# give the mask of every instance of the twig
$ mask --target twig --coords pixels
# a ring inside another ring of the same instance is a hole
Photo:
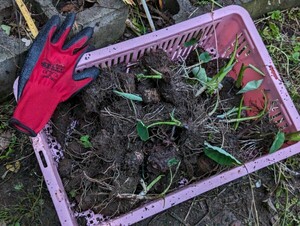
[[[150,10],[156,13],[164,20],[171,24],[173,24],[173,21],[169,20],[171,19],[169,18],[163,13],[162,12],[151,5],[148,6]]]
[[[151,15],[147,5],[146,0],[141,0],[141,2],[143,6],[145,12],[149,23],[152,31],[156,31]]]
[[[185,223],[191,211],[193,206],[196,199],[195,197],[192,202],[186,215],[184,219],[184,221]]]
[[[158,196],[156,195],[144,195],[132,194],[128,193],[125,193],[121,194],[116,194],[116,196],[114,197],[121,199],[126,199],[141,200],[150,200],[158,198]]]
[[[253,217],[256,219],[254,219],[255,223],[256,226],[259,226],[259,219],[257,210],[256,206],[254,193],[253,188],[253,186],[250,175],[248,173],[248,175],[250,186],[252,198],[251,203],[251,210],[253,207],[254,215]]]
[[[84,174],[85,178],[91,182],[96,183],[100,186],[104,186],[100,188],[111,191],[113,190],[112,186],[106,183],[96,179],[92,178],[87,175],[85,171],[83,171],[83,176]]]
[[[185,226],[189,226],[189,224],[188,224],[182,219],[178,216],[177,215],[176,213],[172,212],[171,211],[170,215],[181,223]]]

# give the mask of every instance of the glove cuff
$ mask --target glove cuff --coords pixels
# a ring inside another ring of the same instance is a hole
[[[25,88],[15,110],[12,118],[10,119],[9,124],[16,129],[30,136],[35,137],[43,128],[50,119],[61,99],[60,95],[54,90],[49,87],[38,84],[31,83],[30,86],[28,83],[28,89]]]

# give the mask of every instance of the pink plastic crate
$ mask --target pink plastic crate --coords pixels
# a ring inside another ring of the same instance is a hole
[[[163,49],[173,60],[186,57],[194,47],[184,47],[184,43],[194,38],[198,40],[198,45],[215,55],[215,57],[228,57],[232,53],[237,34],[239,44],[237,55],[238,62],[229,76],[236,77],[242,63],[251,64],[262,70],[266,75],[262,85],[270,101],[270,115],[274,122],[283,130],[289,132],[300,130],[300,117],[274,65],[247,11],[238,6],[229,6],[218,10],[143,36],[91,52],[84,55],[77,68],[79,70],[93,66],[106,67],[121,63],[128,63],[136,61],[147,52]],[[62,225],[77,225],[76,216],[85,216],[88,221],[88,225],[129,225],[144,219],[210,190],[265,167],[294,155],[300,152],[300,142],[285,147],[275,153],[258,158],[243,165],[201,181],[183,187],[161,199],[152,202],[114,219],[106,220],[90,211],[79,213],[73,212],[57,169],[58,160],[61,154],[48,146],[52,139],[45,130],[32,139],[34,149],[44,177]],[[261,92],[256,90],[245,94],[245,104],[255,103],[260,107],[264,101]],[[262,77],[252,70],[247,70],[243,83]],[[254,115],[255,112],[248,112]]]

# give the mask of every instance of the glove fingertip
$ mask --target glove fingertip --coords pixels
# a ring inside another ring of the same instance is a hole
[[[78,73],[74,74],[73,78],[75,81],[79,81],[87,78],[92,78],[93,80],[97,78],[98,77],[100,73],[100,69],[96,67],[90,67],[92,68],[88,68]]]
[[[61,37],[62,37],[65,32],[69,33],[75,21],[76,14],[72,12],[72,13],[67,14],[67,15],[59,29],[59,30],[56,31],[51,40],[52,43],[54,43],[58,42]],[[63,39],[62,41],[64,41]]]

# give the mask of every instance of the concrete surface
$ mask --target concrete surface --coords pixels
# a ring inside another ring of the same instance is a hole
[[[282,10],[294,7],[300,6],[300,0],[220,0],[216,2],[218,2],[223,6],[231,5],[233,4],[240,5],[247,9],[253,19],[259,18],[264,14],[276,10]],[[177,0],[180,6],[180,11],[175,15],[173,17],[176,23],[186,20],[192,17],[198,16],[205,13],[210,12],[211,8],[211,3],[197,7],[193,6],[190,2],[195,2],[195,0]],[[164,2],[169,5],[168,7],[172,8],[172,1],[174,1],[169,0]],[[219,7],[215,5],[215,10]]]
[[[16,73],[17,69],[19,66],[20,58],[22,58],[27,48],[24,43],[19,40],[19,39],[11,37],[7,35],[1,30],[0,33],[0,89],[0,102],[4,100],[12,91],[13,83],[16,77]]]
[[[23,58],[25,52],[28,48],[20,39],[9,36],[4,33],[2,29],[0,29],[0,104],[12,91],[13,83],[16,77],[16,73],[22,58]],[[0,25],[4,17],[11,15],[12,9],[12,1],[8,0],[1,0],[0,9]]]
[[[91,43],[96,48],[102,47],[106,45],[110,44],[116,41],[123,33],[125,29],[125,21],[128,16],[128,8],[122,1],[118,0],[103,0],[97,2],[91,7],[85,9],[77,14],[76,19],[77,24],[79,25],[79,30],[83,27],[89,26],[94,27],[94,34]],[[52,2],[52,0],[36,0],[37,4],[49,19],[53,15],[57,15],[59,13]]]

